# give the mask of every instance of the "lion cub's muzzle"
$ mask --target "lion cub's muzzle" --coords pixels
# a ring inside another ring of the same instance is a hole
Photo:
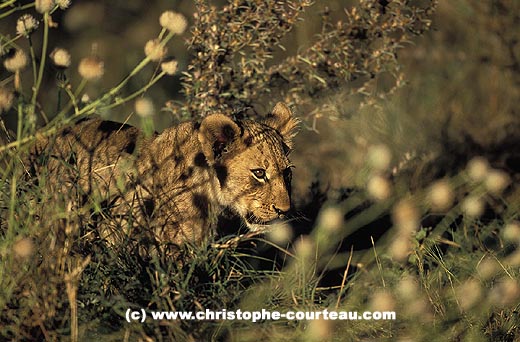
[[[290,208],[290,204],[284,204],[280,208],[275,205],[272,206],[273,211],[278,215],[278,217],[270,221],[275,221],[278,219],[282,219],[282,220],[286,218],[286,214],[289,212]]]

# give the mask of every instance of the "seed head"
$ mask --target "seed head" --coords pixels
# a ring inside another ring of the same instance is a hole
[[[501,268],[500,269],[500,265],[494,258],[488,257],[484,257],[477,265],[477,270],[478,272],[480,277],[485,280],[489,279],[495,275]]]
[[[414,299],[418,296],[419,292],[419,288],[417,280],[415,279],[411,276],[404,276],[399,282],[399,284],[397,288],[397,292],[401,298],[407,301],[413,300]]]
[[[135,110],[136,112],[139,116],[144,118],[153,116],[155,112],[155,108],[153,103],[149,98],[143,97],[138,99],[137,99],[135,103]]]
[[[287,224],[283,222],[279,222],[281,223],[275,223],[271,229],[267,232],[267,237],[268,239],[276,244],[281,245],[288,243],[292,238],[293,235],[291,227]]]
[[[514,252],[510,255],[504,260],[507,265],[513,267],[520,267],[520,250],[518,247],[515,252]]]
[[[172,60],[166,61],[161,63],[161,69],[168,75],[173,75],[176,73],[178,65],[178,62],[174,59],[170,59]]]
[[[377,175],[372,177],[369,181],[367,185],[367,190],[369,195],[376,200],[382,200],[386,199],[390,196],[391,190],[391,186],[389,181],[385,178],[379,175]]]
[[[90,96],[86,93],[82,95],[81,100],[82,103],[87,103],[91,102]]]
[[[159,61],[165,57],[167,52],[167,48],[165,46],[161,46],[160,41],[159,39],[152,39],[154,40],[149,40],[146,44],[144,49],[145,55],[153,61]]]
[[[485,185],[489,192],[495,195],[500,195],[505,189],[509,185],[510,181],[508,174],[503,171],[495,169],[491,169],[487,174],[485,181]]]
[[[81,76],[85,79],[89,81],[95,81],[99,79],[103,76],[104,72],[104,62],[98,57],[94,56],[90,56],[82,59],[78,67],[78,71]]]
[[[515,221],[514,222],[508,223],[505,227],[503,231],[503,235],[504,239],[510,242],[515,242],[519,244],[520,244],[520,223]]]
[[[417,209],[410,200],[404,199],[397,204],[393,211],[393,223],[397,226],[401,233],[408,234],[414,232],[418,228],[420,221],[419,213]]]
[[[43,14],[49,12],[54,8],[55,2],[54,0],[35,0],[35,7],[38,12]]]
[[[11,108],[14,97],[14,94],[6,89],[2,87],[0,87],[0,114],[4,112],[6,112]]]
[[[308,324],[308,328],[306,332],[307,336],[306,341],[325,341],[330,340],[332,333],[333,329],[332,325],[332,321],[323,319],[317,319],[311,320]]]
[[[404,234],[398,234],[394,239],[391,244],[389,248],[389,253],[393,259],[398,260],[396,261],[402,262],[406,261],[411,252],[412,248],[411,240],[409,235]]]
[[[181,14],[171,11],[166,11],[161,14],[159,19],[160,25],[170,31],[178,35],[183,34],[187,27],[187,21],[185,17]]]
[[[301,236],[296,242],[294,248],[295,248],[295,252],[298,257],[302,259],[307,259],[313,255],[315,251],[315,245],[311,238],[307,236]]]
[[[69,67],[71,62],[71,57],[68,51],[62,48],[56,48],[51,52],[50,56],[55,66],[59,67],[64,69]]]
[[[372,294],[370,301],[370,309],[373,311],[392,311],[395,309],[396,303],[394,296],[387,291],[379,290]]]
[[[339,208],[334,207],[330,207],[322,210],[319,216],[318,226],[319,226],[328,231],[332,232],[336,232],[342,227],[343,223],[343,214]]]
[[[27,64],[28,60],[26,55],[22,50],[18,49],[16,49],[14,53],[8,58],[4,61],[4,65],[7,70],[14,73],[15,72],[22,70]]]
[[[482,293],[482,289],[481,285],[479,281],[474,279],[470,279],[458,287],[455,292],[459,303],[462,309],[466,311],[475,305],[481,299]]]
[[[71,0],[55,0],[55,4],[61,9],[63,10],[69,7],[71,2]]]
[[[433,184],[429,192],[429,196],[433,209],[437,210],[442,211],[449,209],[453,202],[454,194],[451,186],[446,180],[441,180]]]
[[[432,321],[433,317],[428,302],[424,297],[421,296],[410,302],[404,309],[406,313],[411,316],[423,322],[428,322]]]
[[[499,280],[493,288],[489,292],[489,299],[492,304],[502,307],[513,306],[518,303],[518,299],[520,296],[520,286],[516,279],[506,278],[505,279]]]
[[[369,148],[368,153],[368,160],[371,166],[378,171],[382,171],[387,170],[390,165],[392,159],[392,155],[390,149],[385,145],[376,145]]]
[[[483,214],[484,208],[484,204],[483,204],[481,199],[476,197],[471,196],[466,198],[462,204],[462,209],[464,213],[470,217],[474,218],[478,217]]]
[[[38,22],[32,15],[28,14],[24,14],[17,20],[16,27],[16,31],[18,35],[22,35],[26,37],[27,37],[38,28],[39,23]]]
[[[484,180],[489,170],[489,165],[487,161],[487,160],[482,157],[475,157],[468,162],[467,168],[468,176],[474,181],[478,181],[476,182],[482,181]]]

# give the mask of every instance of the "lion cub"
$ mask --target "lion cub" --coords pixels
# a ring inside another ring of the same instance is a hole
[[[282,217],[290,208],[291,164],[288,158],[298,121],[284,103],[278,103],[267,117],[260,121],[234,120],[220,113],[205,117],[201,122],[186,122],[151,137],[145,137],[139,129],[128,125],[97,119],[84,120],[71,127],[64,129],[55,136],[37,141],[31,153],[31,163],[37,175],[45,179],[50,193],[62,195],[78,207],[95,203],[108,213],[108,222],[101,236],[113,243],[133,232],[148,227],[152,229],[156,242],[178,244],[189,242],[199,243],[213,231],[219,214],[226,208],[240,216],[251,230],[265,229],[272,221]]]

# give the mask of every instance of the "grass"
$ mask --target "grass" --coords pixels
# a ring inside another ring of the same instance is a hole
[[[378,219],[392,207],[405,212],[392,214],[414,220],[414,211],[423,206],[404,208],[402,203],[427,203],[427,194],[416,193],[414,202],[407,199],[398,206],[399,196],[366,207],[347,221],[342,218],[358,201],[352,196],[342,201],[329,200],[328,209],[322,210],[311,232],[281,246],[260,237],[224,237],[217,243],[201,247],[184,246],[179,263],[160,256],[145,258],[126,248],[111,248],[78,226],[76,213],[68,208],[27,202],[38,196],[33,186],[18,183],[21,196],[15,198],[14,224],[3,227],[2,252],[2,281],[3,333],[9,338],[43,338],[51,340],[78,335],[82,341],[94,338],[105,340],[127,339],[182,340],[199,339],[210,340],[322,340],[406,338],[425,340],[432,336],[447,340],[471,339],[513,341],[518,335],[518,298],[520,294],[518,283],[518,225],[513,223],[504,230],[504,225],[517,217],[517,212],[507,212],[493,220],[466,217],[459,204],[433,220],[436,224],[429,226],[424,221],[421,230],[405,236],[400,232],[407,221],[393,224]],[[152,322],[128,324],[124,319],[126,308],[142,308],[150,310],[201,311],[208,309],[274,310],[284,312],[295,310],[397,311],[397,321],[266,321],[253,323],[245,321],[194,322],[190,321]],[[368,249],[342,251],[338,244],[343,235],[374,224],[373,229],[389,229],[386,234]],[[395,248],[399,238],[409,242]],[[475,186],[469,181],[460,186]]]
[[[341,63],[338,68],[312,69],[312,61],[322,62],[324,57],[314,44],[297,52],[301,58],[279,60],[266,52],[257,60],[249,50],[268,51],[268,39],[252,47],[246,40],[250,25],[232,42],[222,39],[240,18],[270,29],[278,45],[291,29],[298,30],[298,18],[311,21],[307,3],[290,9],[281,28],[273,18],[255,18],[265,12],[281,14],[279,4],[261,4],[256,12],[234,8],[214,10],[200,2],[194,32],[203,31],[188,43],[190,48],[208,52],[189,61],[202,77],[196,82],[189,70],[183,79],[186,101],[173,106],[183,118],[193,115],[202,103],[208,111],[252,105],[257,111],[273,93],[295,105],[309,131],[304,128],[295,144],[294,212],[286,228],[280,227],[272,234],[260,235],[236,232],[234,222],[225,222],[219,235],[202,246],[182,245],[175,260],[168,256],[142,252],[133,241],[112,247],[100,237],[97,229],[104,204],[94,199],[82,208],[74,208],[67,197],[45,191],[46,174],[31,179],[22,161],[36,135],[36,123],[52,113],[57,117],[38,133],[50,135],[79,118],[98,112],[110,115],[134,111],[127,106],[144,94],[151,99],[166,76],[158,64],[143,56],[114,86],[73,77],[71,69],[65,70],[68,99],[57,106],[54,98],[60,91],[47,84],[41,74],[55,71],[33,56],[48,56],[50,52],[32,45],[39,37],[0,36],[14,47],[30,45],[32,70],[7,72],[0,85],[15,94],[7,107],[2,101],[2,122],[17,132],[2,140],[0,180],[0,337],[7,340],[192,341],[343,341],[347,340],[430,341],[515,341],[520,339],[520,237],[517,153],[513,147],[520,139],[517,116],[518,62],[510,48],[516,34],[506,27],[514,15],[515,3],[458,1],[438,4],[436,16],[418,17],[433,21],[434,32],[415,32],[423,35],[403,50],[399,59],[371,59],[370,69],[363,69],[363,59],[354,62],[358,74]],[[234,320],[125,322],[127,308],[169,311],[230,310],[255,311],[396,311],[396,321],[288,320],[254,322]],[[373,41],[372,30],[360,31],[333,53],[336,59],[354,46],[351,57],[386,49],[386,40]],[[228,91],[220,97],[211,90],[214,75],[247,66],[248,78],[228,83]],[[348,13],[348,22],[366,26],[378,15],[386,18],[378,8],[371,9],[355,2]],[[336,13],[324,13],[324,29],[316,44],[334,44],[334,36],[343,31],[330,25]],[[226,58],[203,45],[221,41],[231,44]],[[10,10],[0,17],[5,22],[12,14],[28,10],[11,2],[1,6]],[[100,95],[84,102],[80,97],[93,87],[103,88]],[[174,35],[162,29],[157,36],[168,47]],[[154,130],[154,118],[137,118],[147,131]],[[40,17],[46,22],[60,10],[56,8]],[[493,44],[494,49],[479,48],[478,40]],[[372,71],[376,83],[363,78]],[[38,30],[46,42],[49,30]],[[276,76],[291,80],[293,89]],[[399,36],[406,45],[412,36]],[[228,22],[225,11],[236,13]],[[212,67],[214,59],[224,63]],[[210,30],[213,22],[220,30]]]

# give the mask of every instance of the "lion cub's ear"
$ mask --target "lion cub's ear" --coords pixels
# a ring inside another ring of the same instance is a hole
[[[212,163],[218,158],[240,133],[240,128],[232,119],[222,114],[213,114],[204,118],[199,129],[198,138],[201,144],[203,152],[208,162]]]
[[[275,129],[281,134],[283,138],[285,143],[292,149],[292,140],[297,133],[298,129],[299,121],[298,119],[294,117],[292,112],[288,106],[281,102],[280,102],[275,105],[272,111],[265,120],[266,124]]]

